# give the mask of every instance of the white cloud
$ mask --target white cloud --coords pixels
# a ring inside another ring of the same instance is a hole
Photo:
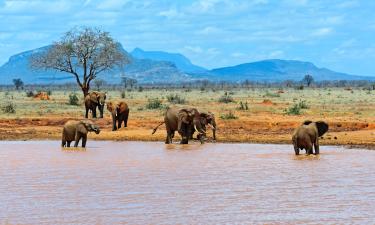
[[[218,28],[213,26],[208,26],[198,31],[197,34],[202,35],[209,35],[216,34],[222,31],[221,30],[221,29]]]
[[[171,19],[179,16],[180,14],[177,10],[176,8],[169,8],[171,9],[164,11],[162,11],[157,15],[165,17],[169,19]]]
[[[71,8],[72,4],[65,0],[55,1],[44,1],[40,0],[28,1],[25,0],[13,1],[8,0],[4,2],[4,6],[0,9],[2,13],[25,13],[29,14],[32,13],[37,14],[35,13],[51,14],[62,13],[67,11]]]
[[[127,4],[128,0],[102,0],[104,1],[100,1],[100,2],[97,6],[98,9],[103,10],[115,10],[113,11],[121,10],[124,5]]]
[[[320,28],[315,30],[312,32],[312,36],[325,36],[330,35],[333,31],[333,29],[328,27],[323,27],[325,28]]]
[[[284,56],[284,52],[280,50],[278,50],[270,52],[269,56],[267,57],[270,58],[279,58]]]

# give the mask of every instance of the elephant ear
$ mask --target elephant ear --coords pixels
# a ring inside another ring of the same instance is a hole
[[[312,123],[312,121],[310,120],[306,120],[301,124],[304,125],[308,125]]]
[[[107,105],[107,109],[109,112],[113,112],[114,108],[114,103],[112,102],[108,102]]]
[[[185,123],[189,123],[189,119],[188,121],[189,115],[189,111],[185,109],[181,109],[180,111],[179,109],[178,116],[177,114],[179,121],[181,121]]]
[[[315,122],[315,123],[318,130],[318,135],[319,137],[323,135],[327,132],[329,127],[327,123],[323,121],[319,121]]]
[[[87,127],[89,127],[87,123],[88,122],[82,121],[81,122],[77,124],[76,129],[76,131],[83,134],[87,134],[88,130]]]
[[[97,92],[94,92],[90,93],[90,100],[93,102],[98,103],[98,97],[99,97]]]

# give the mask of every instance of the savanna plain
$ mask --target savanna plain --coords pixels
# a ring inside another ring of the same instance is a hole
[[[195,89],[185,88],[140,88],[129,90],[114,90],[110,88],[104,88],[100,91],[107,91],[107,101],[126,101],[130,109],[128,127],[115,131],[111,131],[112,120],[109,112],[105,109],[104,118],[92,119],[103,131],[98,135],[90,134],[88,139],[126,141],[164,141],[166,134],[164,126],[160,127],[156,133],[151,135],[153,128],[163,121],[163,117],[166,107],[177,104],[193,106],[200,110],[210,111],[215,114],[217,125],[217,142],[265,143],[291,143],[291,135],[294,129],[305,120],[323,120],[329,123],[329,130],[320,141],[320,145],[341,145],[375,149],[375,90],[365,90],[361,88],[307,88],[300,90],[293,88],[227,88],[221,89],[199,88]],[[2,108],[0,116],[0,140],[57,140],[61,138],[62,125],[68,120],[84,118],[84,106],[82,92],[77,91],[49,89],[49,100],[32,96],[28,98],[26,90],[1,90],[0,95],[0,100]],[[75,94],[78,98],[77,106],[69,104],[71,94]],[[208,142],[212,136],[208,130]],[[176,134],[175,141],[180,140]],[[13,110],[9,111],[9,105]]]

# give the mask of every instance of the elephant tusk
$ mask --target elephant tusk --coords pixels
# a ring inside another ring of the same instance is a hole
[[[196,125],[194,125],[194,127],[195,131],[201,134],[206,134],[197,130]]]
[[[213,128],[213,124],[212,126],[209,122],[207,125],[213,130],[216,130],[214,126]]]

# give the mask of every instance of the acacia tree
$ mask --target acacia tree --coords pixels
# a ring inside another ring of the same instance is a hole
[[[308,74],[307,75],[306,74],[302,80],[302,82],[306,83],[306,84],[309,88],[310,86],[313,82],[314,80],[312,76]]]
[[[16,88],[16,90],[19,90],[20,86],[22,88],[24,84],[22,80],[19,78],[15,79],[13,79],[13,82]]]
[[[63,72],[70,73],[75,78],[85,97],[90,89],[90,84],[98,75],[104,71],[109,70],[117,66],[121,67],[130,61],[129,60],[126,55],[121,52],[119,46],[108,33],[95,28],[76,28],[67,32],[61,39],[61,40],[55,43],[46,51],[35,55],[31,60],[31,67],[38,69],[51,69]]]

